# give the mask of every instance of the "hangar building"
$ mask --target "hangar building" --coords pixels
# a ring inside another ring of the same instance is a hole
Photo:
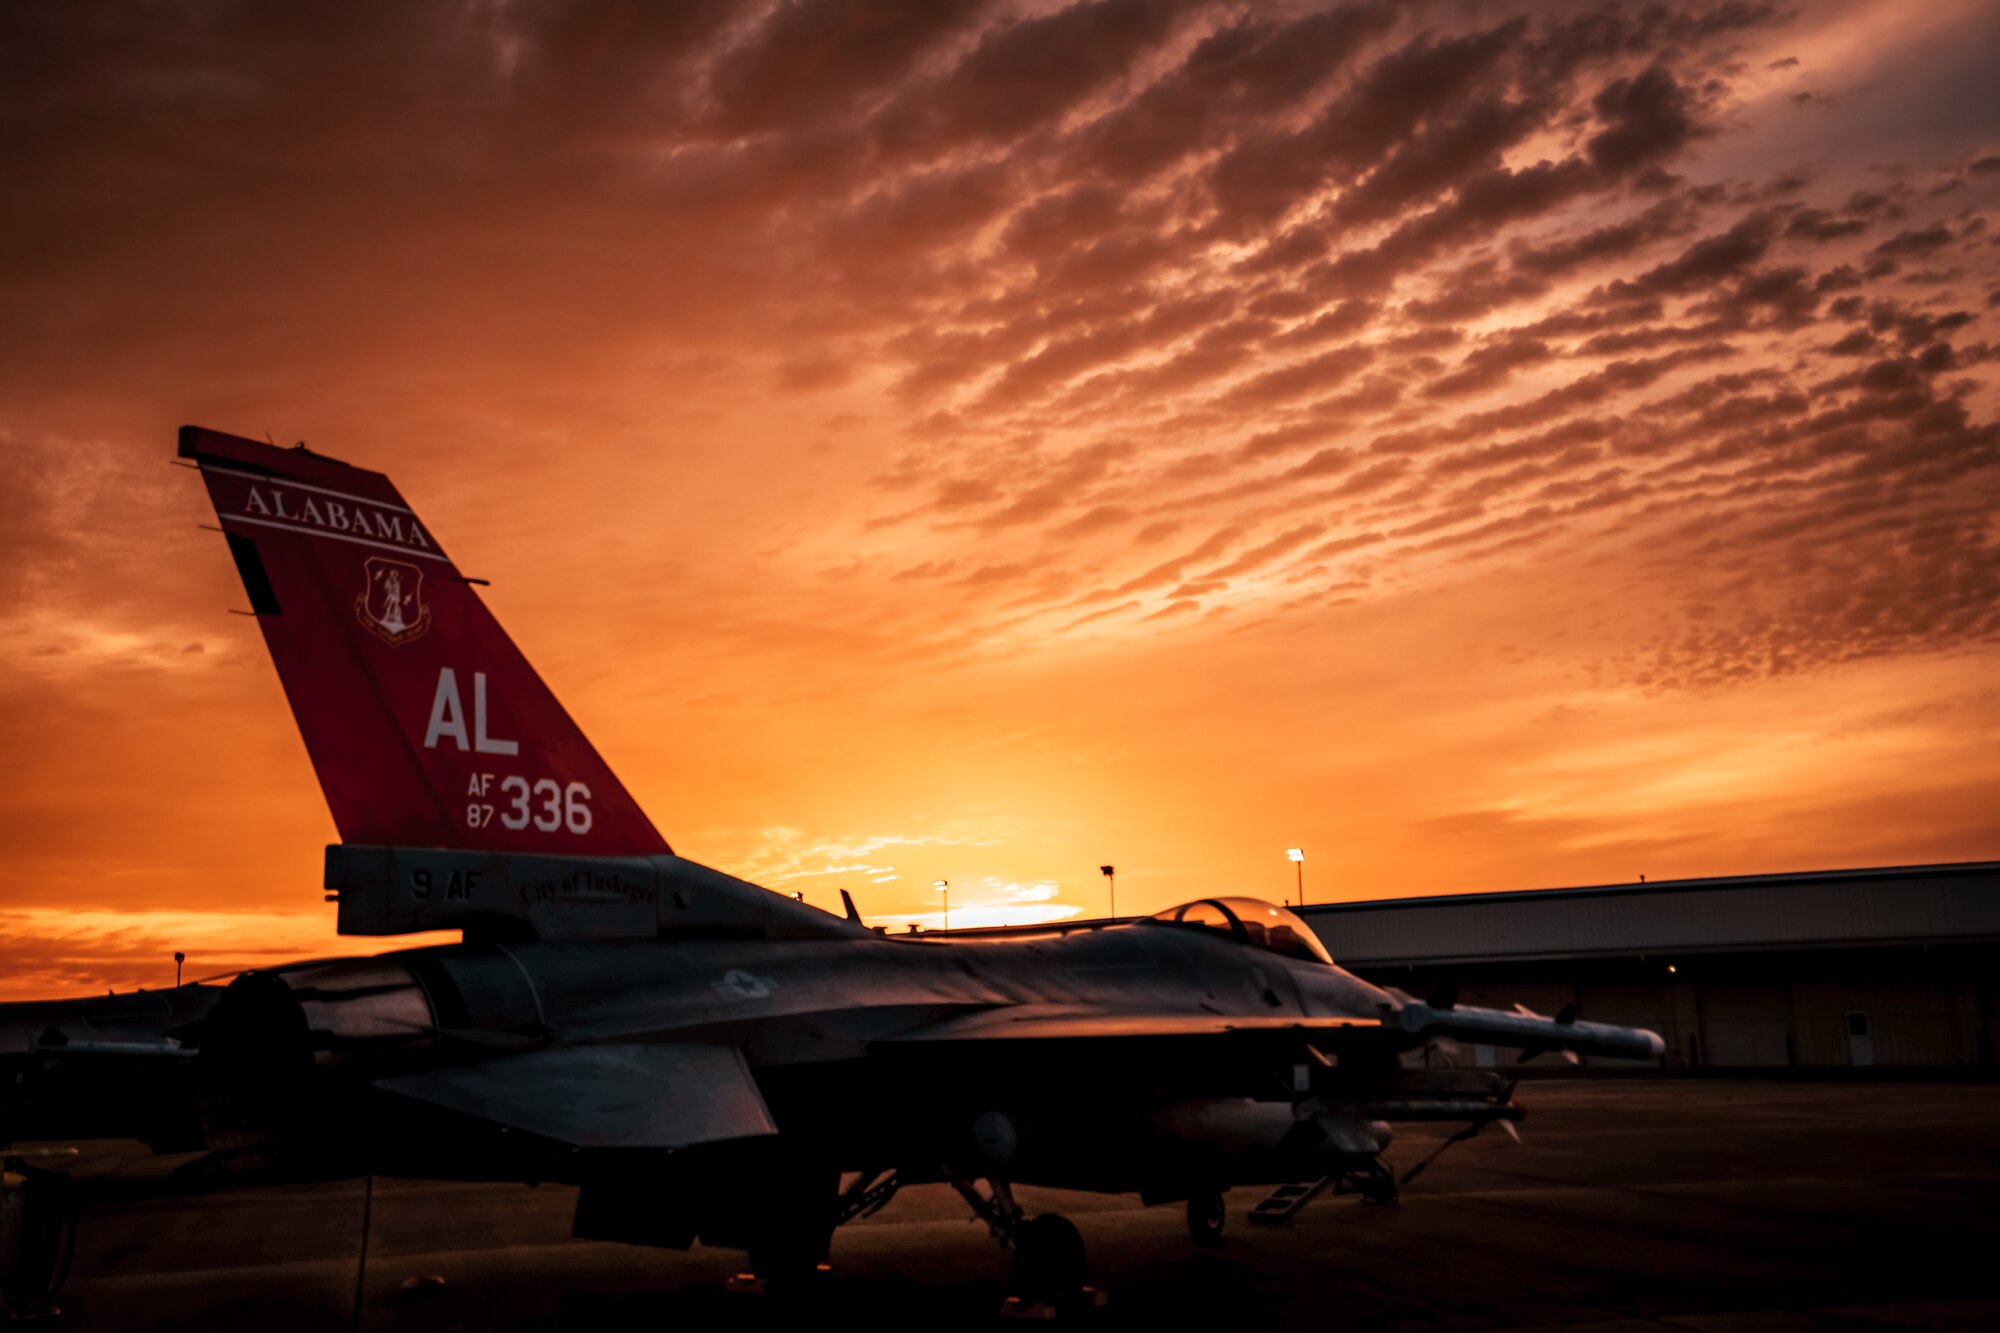
[[[1339,964],[1365,978],[1423,997],[1447,982],[1458,985],[1458,1002],[1507,1008],[1519,1002],[1548,1015],[1573,1002],[1585,1019],[1652,1028],[1666,1041],[1671,1070],[1888,1067],[1995,1070],[2000,1010],[2000,860],[1308,905],[1303,913]],[[1494,1064],[1490,1047],[1467,1052],[1472,1064]],[[1616,1067],[1638,1062],[1596,1060],[1587,1063]]]

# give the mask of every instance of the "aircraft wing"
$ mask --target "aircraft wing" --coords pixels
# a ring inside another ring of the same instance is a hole
[[[884,1039],[888,1045],[905,1045],[1010,1040],[1041,1040],[1183,1038],[1237,1034],[1294,1034],[1323,1037],[1359,1032],[1374,1033],[1383,1026],[1380,1019],[1351,1017],[1309,1017],[1294,1015],[1251,1016],[1198,1013],[1121,1013],[1050,1006],[1027,1005],[978,1011],[936,1022]]]
[[[734,1047],[694,1043],[559,1046],[386,1078],[377,1087],[485,1120],[584,1148],[684,1148],[695,1144],[775,1134],[777,1129],[741,1053]]]

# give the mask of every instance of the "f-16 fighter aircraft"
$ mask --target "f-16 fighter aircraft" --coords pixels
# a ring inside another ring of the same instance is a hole
[[[1651,1058],[1663,1050],[1653,1032],[1410,998],[1349,975],[1293,912],[1240,896],[1216,896],[1145,917],[1039,929],[886,936],[862,924],[677,856],[501,628],[435,534],[380,472],[189,426],[178,453],[200,470],[341,836],[324,863],[342,934],[372,936],[457,928],[462,943],[256,969],[220,986],[157,993],[150,1018],[131,997],[0,1008],[0,1040],[44,1077],[17,1100],[16,1138],[142,1132],[162,1148],[206,1148],[214,1171],[344,1172],[578,1184],[575,1235],[669,1247],[741,1247],[762,1280],[788,1283],[818,1268],[837,1225],[880,1208],[901,1185],[947,1181],[1013,1253],[1020,1292],[1057,1301],[1082,1289],[1085,1254],[1076,1228],[1059,1215],[1023,1216],[1015,1183],[1140,1194],[1149,1203],[1185,1202],[1196,1242],[1220,1238],[1223,1189],[1259,1184],[1394,1199],[1399,1181],[1384,1158],[1395,1121],[1458,1121],[1463,1136],[1522,1116],[1500,1074],[1417,1067],[1412,1057],[1453,1038],[1521,1050]],[[182,1095],[185,1115],[162,1114],[163,1091],[138,1127],[72,1114],[114,1061],[159,1067],[156,1086]]]

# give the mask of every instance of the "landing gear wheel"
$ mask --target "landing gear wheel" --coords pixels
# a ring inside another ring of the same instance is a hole
[[[1015,1256],[1011,1284],[1012,1292],[1022,1299],[1059,1308],[1077,1303],[1083,1298],[1087,1266],[1083,1240],[1074,1224],[1059,1214],[1042,1214],[1020,1225],[1014,1237]]]
[[[766,1212],[749,1233],[748,1254],[749,1268],[764,1290],[794,1290],[805,1286],[818,1276],[821,1264],[828,1258],[835,1224],[835,1205],[839,1178],[801,1169],[783,1193],[773,1195]]]
[[[0,1323],[11,1323],[14,1319],[47,1318],[61,1313],[50,1301],[64,1285],[74,1253],[77,1213],[72,1179],[67,1173],[33,1166],[18,1156],[9,1156],[1,1163],[0,1198]]]
[[[830,1249],[830,1228],[796,1224],[777,1226],[756,1240],[749,1248],[748,1258],[750,1270],[767,1290],[797,1288],[817,1277]]]
[[[1397,1203],[1399,1196],[1399,1186],[1395,1173],[1379,1161],[1359,1177],[1357,1188],[1364,1202],[1383,1205]]]
[[[1219,1247],[1222,1243],[1227,1214],[1222,1196],[1219,1192],[1196,1193],[1187,1201],[1187,1225],[1194,1243],[1205,1248]]]

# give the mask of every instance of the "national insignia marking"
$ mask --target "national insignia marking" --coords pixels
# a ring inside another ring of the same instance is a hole
[[[742,969],[730,969],[722,978],[711,985],[718,994],[732,998],[747,999],[758,999],[768,997],[777,989],[777,982],[772,978],[760,976]]]

